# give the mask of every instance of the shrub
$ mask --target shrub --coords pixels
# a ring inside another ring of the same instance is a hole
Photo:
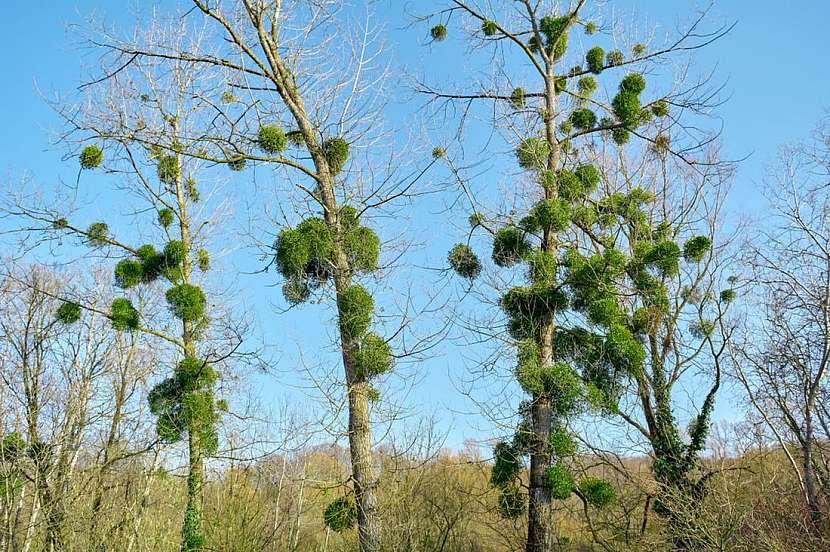
[[[631,73],[622,79],[619,85],[620,92],[629,92],[635,95],[640,95],[645,90],[646,84],[644,79],[640,73]]]
[[[581,108],[573,111],[568,119],[574,127],[578,129],[585,130],[595,127],[597,123],[597,116],[592,110],[585,108]]]
[[[497,25],[494,21],[490,20],[486,20],[482,25],[482,30],[484,35],[489,37],[490,36],[494,36],[498,31]]]
[[[332,174],[336,175],[340,173],[348,160],[349,156],[349,145],[343,138],[334,137],[326,140],[323,144],[323,152],[325,156]]]
[[[340,325],[344,334],[352,338],[357,338],[364,334],[370,325],[374,307],[374,302],[372,297],[366,289],[360,285],[354,284],[344,291],[339,297],[340,319]]]
[[[567,29],[571,19],[567,16],[559,17],[546,16],[541,19],[539,25],[539,29],[546,39],[548,51],[555,61],[559,59],[566,53],[568,42],[568,36]]]
[[[510,485],[519,474],[522,466],[520,455],[508,443],[500,442],[494,446],[494,464],[492,468],[490,482],[493,486],[504,487]]]
[[[349,264],[353,271],[358,272],[371,272],[377,270],[380,251],[380,239],[374,231],[362,225],[347,232],[344,242],[344,249],[349,261]]]
[[[588,504],[598,508],[604,507],[610,504],[615,498],[615,492],[610,483],[604,480],[593,478],[586,478],[579,483],[578,490]]]
[[[637,125],[640,120],[641,107],[639,97],[635,93],[621,90],[615,97],[612,102],[613,111],[620,123],[630,128]]]
[[[299,304],[305,302],[310,296],[311,291],[306,280],[296,277],[292,277],[283,284],[282,291],[284,297],[290,304]]]
[[[329,504],[326,508],[323,515],[325,525],[335,532],[340,532],[352,528],[356,522],[357,513],[352,500],[346,497],[340,497]]]
[[[200,319],[204,315],[206,306],[206,298],[203,292],[199,287],[189,284],[180,284],[167,290],[166,295],[167,302],[174,316],[184,321],[194,321]]]
[[[596,74],[600,74],[604,68],[605,51],[600,47],[594,47],[589,50],[586,55],[586,63],[589,70]]]
[[[143,281],[143,268],[141,262],[131,259],[124,259],[117,263],[114,270],[115,282],[117,286],[123,289],[128,289],[137,285]]]
[[[165,155],[158,160],[157,167],[157,176],[161,182],[169,186],[175,185],[180,176],[180,168],[178,160],[175,155]]]
[[[550,151],[550,147],[547,141],[541,138],[527,138],[521,141],[516,151],[516,155],[520,166],[525,169],[530,170],[539,170],[546,164]]]
[[[612,66],[617,66],[623,64],[625,59],[623,52],[619,50],[614,50],[607,53],[606,57],[607,65]]]
[[[210,257],[208,251],[203,248],[197,252],[196,259],[198,268],[201,272],[205,272],[209,271],[210,267]]]
[[[237,156],[228,160],[227,163],[229,169],[235,172],[239,172],[244,171],[247,166],[247,161],[245,157],[241,156]]]
[[[278,127],[271,125],[264,125],[259,128],[257,142],[260,148],[265,152],[273,155],[281,153],[287,148],[287,139],[283,130]]]
[[[504,267],[508,267],[513,265],[528,255],[531,250],[530,244],[525,240],[523,232],[515,227],[508,226],[499,230],[494,237],[492,255],[493,261],[499,266]]]
[[[379,376],[389,371],[393,364],[393,359],[391,347],[380,335],[373,333],[368,333],[362,338],[358,348],[354,354],[354,359],[357,371],[361,377],[368,378]]]
[[[81,315],[81,311],[80,307],[77,303],[65,301],[59,307],[56,312],[56,319],[64,324],[71,324],[80,320]]]
[[[684,242],[683,253],[685,259],[690,261],[699,262],[703,259],[705,255],[711,248],[712,244],[711,239],[705,236],[696,236]]]
[[[669,111],[668,103],[664,100],[658,100],[651,106],[651,110],[654,116],[659,117],[664,117],[668,115]]]
[[[111,303],[110,318],[113,328],[119,331],[134,331],[140,328],[140,315],[129,300],[125,298],[117,298]]]
[[[597,87],[597,83],[594,77],[590,76],[587,76],[580,78],[577,84],[577,87],[580,93],[584,97],[588,97],[596,91]]]
[[[475,279],[481,272],[482,266],[478,258],[469,246],[465,244],[456,244],[450,251],[447,258],[450,266],[458,275],[469,280]]]
[[[547,471],[547,481],[549,490],[552,498],[559,500],[565,500],[572,494],[575,489],[575,484],[573,476],[569,470],[561,463],[558,463],[549,467]]]
[[[84,148],[79,157],[80,167],[85,170],[92,169],[99,167],[103,161],[103,152],[97,145],[89,145]]]
[[[96,222],[89,226],[86,231],[86,241],[89,246],[94,247],[101,247],[107,244],[109,237],[109,229],[107,224],[102,222]]]
[[[439,42],[444,41],[446,38],[448,33],[447,28],[444,24],[438,24],[431,28],[430,34],[433,40]]]
[[[173,211],[167,208],[159,210],[157,217],[159,223],[162,227],[166,228],[170,226],[174,221],[174,215]]]
[[[576,451],[576,445],[572,437],[564,430],[562,428],[553,430],[550,434],[549,439],[551,450],[557,459],[573,456]]]

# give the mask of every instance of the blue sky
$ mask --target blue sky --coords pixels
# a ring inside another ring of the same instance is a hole
[[[723,125],[723,142],[726,158],[748,158],[740,165],[731,205],[734,212],[757,216],[764,211],[757,192],[765,164],[773,160],[778,145],[807,136],[817,118],[826,110],[830,93],[830,76],[824,67],[830,43],[826,25],[830,18],[830,4],[811,0],[794,0],[785,8],[771,0],[722,0],[713,11],[716,18],[726,22],[737,21],[737,27],[724,39],[695,55],[699,72],[715,71],[715,79],[724,82],[728,102],[717,111]],[[97,0],[9,0],[4,7],[5,32],[0,33],[0,73],[4,78],[0,93],[0,175],[12,181],[27,173],[37,181],[74,180],[78,170],[74,161],[61,161],[63,150],[50,148],[51,131],[61,128],[57,119],[40,95],[51,96],[55,91],[72,92],[81,81],[82,56],[90,54],[77,47],[77,37],[67,28],[95,12],[114,26],[130,26],[129,16],[120,3]],[[470,351],[449,344],[416,370],[421,376],[409,400],[420,412],[436,412],[440,429],[449,431],[448,445],[458,447],[465,437],[483,437],[489,432],[484,421],[461,413],[476,410],[452,385],[463,374]],[[256,303],[266,342],[280,346],[280,376],[260,379],[262,395],[300,401],[302,394],[292,390],[291,367],[297,358],[294,343],[309,335],[321,336],[316,324],[330,319],[320,309],[312,307],[301,313],[277,314],[270,307],[278,302],[275,274],[242,278],[249,302]],[[460,49],[447,48],[438,55],[423,46],[427,28],[405,29],[404,5],[411,11],[423,10],[428,1],[406,2],[383,0],[377,3],[378,15],[387,18],[394,55],[408,69],[418,72],[428,69],[450,75],[465,64]],[[688,18],[697,3],[683,1],[645,0],[608,1],[608,8],[624,13],[633,11],[669,31],[681,19]],[[448,236],[440,226],[422,240],[432,244],[456,241],[460,236]],[[424,252],[424,265],[441,258],[442,252]],[[185,4],[182,0],[164,0],[158,3],[164,8]],[[420,205],[420,209],[432,212],[434,205]],[[431,271],[422,271],[423,278],[433,278]],[[152,3],[143,1],[136,5],[149,7]]]

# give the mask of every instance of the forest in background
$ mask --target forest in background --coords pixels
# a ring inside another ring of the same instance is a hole
[[[724,159],[718,116],[727,94],[717,75],[695,65],[700,50],[715,48],[734,26],[713,16],[713,6],[689,11],[683,23],[661,35],[593,0],[427,0],[410,5],[409,23],[424,39],[409,46],[440,57],[443,48],[463,48],[466,63],[451,74],[410,72],[397,65],[381,4],[342,0],[184,0],[136,14],[135,28],[114,28],[94,18],[72,30],[92,61],[79,87],[46,99],[60,128],[53,140],[68,174],[55,185],[29,179],[8,183],[0,207],[3,253],[0,277],[0,550],[4,552],[119,551],[434,551],[725,550],[820,551],[830,549],[830,213],[830,117],[817,113],[814,133],[781,148],[762,185],[763,213],[752,212],[754,202],[730,196],[741,160]],[[451,389],[487,430],[486,438],[448,447],[446,430],[458,411],[428,411],[411,399],[427,361],[445,353],[447,343],[458,350]],[[291,344],[286,327],[308,332],[308,342]],[[425,228],[439,228],[449,243],[431,242]],[[283,400],[282,386],[298,389],[302,400]]]

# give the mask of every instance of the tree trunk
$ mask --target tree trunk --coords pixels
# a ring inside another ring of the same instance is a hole
[[[551,456],[548,444],[551,424],[551,410],[549,398],[536,398],[531,408],[533,435],[533,442],[530,457],[529,492],[528,531],[526,548],[527,552],[548,552],[551,548],[552,535],[551,526],[552,517],[551,498],[547,482],[547,470],[551,462]]]
[[[187,502],[182,532],[182,552],[195,552],[203,550],[204,544],[203,528],[202,523],[201,498],[203,482],[203,462],[201,446],[198,434],[193,431],[188,431],[189,451],[189,469],[187,479]]]
[[[379,536],[378,509],[375,489],[376,485],[372,455],[370,428],[368,392],[369,384],[365,381],[359,381],[349,385],[349,439],[356,501],[359,537],[362,552],[371,552],[379,550]]]

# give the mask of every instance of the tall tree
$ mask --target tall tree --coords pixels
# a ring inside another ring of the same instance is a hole
[[[622,149],[633,137],[684,161],[709,139],[683,132],[679,116],[684,111],[702,113],[709,107],[700,83],[678,84],[672,92],[646,100],[644,72],[686,51],[696,49],[719,37],[726,29],[707,34],[699,31],[703,15],[665,45],[631,44],[630,58],[618,48],[607,52],[600,46],[569,56],[569,36],[579,29],[590,35],[609,30],[588,19],[589,1],[575,0],[565,8],[556,2],[517,1],[501,8],[485,2],[452,1],[441,11],[423,19],[432,21],[431,38],[436,44],[449,38],[449,23],[461,19],[475,49],[486,48],[492,52],[494,83],[471,91],[448,90],[422,83],[418,89],[438,105],[491,103],[494,128],[506,129],[519,165],[531,185],[516,194],[517,211],[527,215],[520,218],[477,204],[478,194],[469,192],[472,230],[485,230],[492,238],[492,259],[500,268],[524,267],[528,283],[502,292],[499,302],[518,352],[516,379],[529,398],[520,405],[521,421],[512,441],[496,445],[492,483],[502,489],[499,506],[506,515],[519,516],[526,502],[519,487],[523,456],[529,456],[527,551],[548,551],[554,542],[552,499],[565,499],[575,491],[587,502],[601,505],[612,495],[607,483],[588,479],[577,485],[566,461],[574,448],[566,426],[586,405],[614,411],[614,388],[620,378],[642,372],[645,359],[644,342],[624,320],[600,319],[597,311],[617,304],[615,279],[636,273],[632,259],[616,247],[619,236],[609,229],[628,205],[635,211],[648,199],[635,189],[628,195],[607,196],[592,145],[609,139]],[[449,264],[462,276],[473,280],[481,271],[481,264],[468,244],[459,244],[449,253]],[[629,72],[613,86],[609,99],[599,99],[600,81],[621,70]],[[592,277],[598,287],[590,297],[579,292]],[[676,143],[669,140],[666,132],[673,127],[683,136]],[[456,176],[463,181],[462,173],[451,164]]]
[[[773,433],[787,456],[799,483],[813,532],[826,530],[827,509],[830,502],[830,451],[827,446],[830,430],[828,367],[830,360],[830,211],[830,197],[827,192],[827,178],[830,173],[830,119],[825,118],[817,127],[811,140],[783,147],[765,185],[765,195],[772,210],[757,230],[759,236],[747,244],[745,261],[748,266],[753,313],[764,313],[759,317],[747,316],[747,340],[734,350],[736,371],[748,394],[749,401]]]
[[[167,376],[148,393],[149,408],[155,416],[158,438],[164,443],[187,442],[187,499],[181,527],[181,550],[187,552],[205,549],[202,513],[205,462],[219,447],[218,422],[228,403],[216,396],[216,386],[222,364],[235,354],[245,330],[221,304],[219,296],[206,293],[199,284],[208,281],[212,265],[209,247],[222,239],[213,231],[220,228],[222,200],[203,205],[202,195],[208,188],[199,179],[207,176],[198,154],[205,149],[206,121],[210,121],[212,106],[202,98],[214,96],[215,75],[187,63],[164,63],[154,58],[135,58],[127,65],[105,50],[98,73],[104,76],[83,87],[83,97],[76,105],[60,104],[54,106],[69,128],[62,141],[74,149],[80,166],[79,179],[97,171],[113,179],[125,219],[87,224],[74,220],[85,215],[69,202],[34,201],[33,196],[17,198],[12,213],[29,221],[26,231],[42,240],[75,236],[96,255],[119,258],[113,269],[114,284],[124,292],[105,309],[86,301],[68,298],[55,313],[57,320],[68,325],[78,321],[84,309],[107,316],[116,332],[151,335],[173,365]],[[154,23],[138,32],[136,41],[153,44],[162,43],[179,52],[196,47],[202,36],[180,26],[173,28]],[[168,306],[166,312],[158,307],[161,296]],[[141,244],[149,233],[151,241]]]
[[[374,210],[387,209],[391,201],[409,196],[413,185],[423,174],[423,168],[410,171],[392,146],[390,156],[377,152],[385,145],[394,146],[383,127],[383,91],[388,69],[380,56],[382,44],[369,18],[357,28],[347,23],[357,11],[341,0],[301,3],[243,0],[212,1],[192,0],[192,16],[200,15],[222,35],[222,46],[216,51],[205,49],[170,54],[161,43],[148,48],[122,43],[109,44],[126,59],[135,56],[150,59],[171,59],[197,67],[222,68],[230,85],[218,106],[213,145],[198,155],[240,170],[252,165],[278,169],[290,184],[287,197],[296,202],[294,226],[281,230],[269,255],[284,280],[283,293],[290,305],[304,304],[315,295],[329,298],[336,307],[337,327],[348,407],[348,438],[351,457],[352,498],[345,496],[333,501],[323,517],[330,528],[341,531],[357,522],[361,550],[380,550],[380,515],[377,496],[378,475],[373,457],[371,404],[379,398],[376,381],[391,370],[395,359],[414,351],[393,352],[388,340],[403,331],[399,327],[387,338],[371,329],[377,320],[374,297],[358,280],[378,273],[382,240],[364,223]],[[288,200],[278,208],[288,212]]]

